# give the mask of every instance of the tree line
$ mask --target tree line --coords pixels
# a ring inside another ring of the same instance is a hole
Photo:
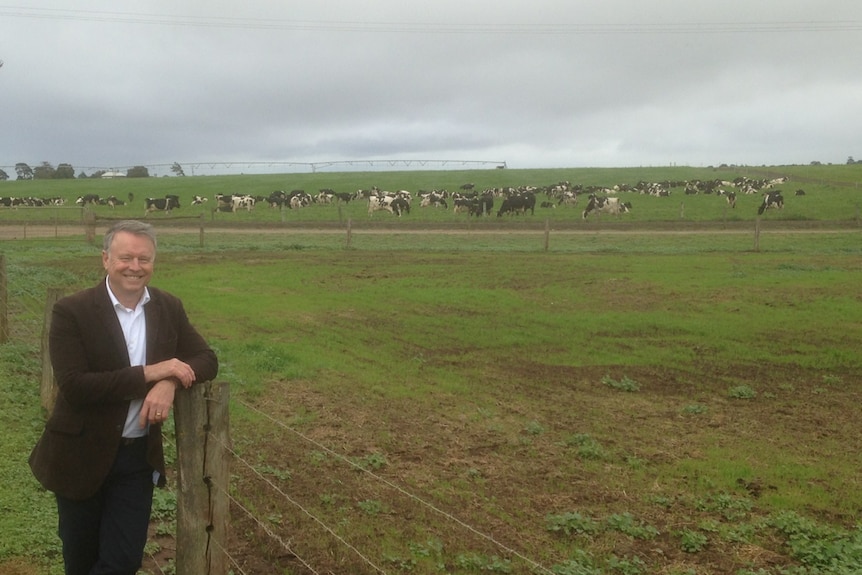
[[[89,175],[82,171],[76,176],[74,167],[68,163],[61,163],[55,167],[50,162],[43,162],[38,166],[32,167],[22,161],[15,165],[16,180],[70,179],[99,178],[110,176],[115,176],[135,178],[144,178],[150,176],[147,166],[136,166],[127,169],[123,172],[110,172],[106,170],[97,170]],[[170,170],[177,176],[185,176],[184,171],[180,164],[175,162]],[[0,167],[0,181],[7,181],[11,177]]]

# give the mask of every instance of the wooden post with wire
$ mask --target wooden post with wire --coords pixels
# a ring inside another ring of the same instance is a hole
[[[759,244],[761,227],[760,228],[761,220],[760,216],[757,216],[755,220],[754,241],[754,251],[759,252],[760,248],[760,242]]]
[[[204,382],[187,389],[177,389],[174,408],[177,454],[177,552],[175,565],[177,575],[227,575],[230,562],[226,553],[229,527],[229,459],[228,455],[229,435],[229,385],[225,382]]]
[[[44,311],[41,341],[41,363],[42,367],[41,371],[40,394],[41,404],[48,414],[52,412],[57,395],[57,388],[54,375],[53,368],[50,358],[49,341],[49,336],[54,305],[64,294],[64,288],[48,288],[46,298],[46,303]]]
[[[6,257],[4,253],[0,253],[0,344],[6,344],[9,340],[9,321],[8,298],[8,281]]]
[[[550,229],[549,218],[545,218],[544,235],[544,250],[546,253],[549,249],[549,241]]]
[[[91,208],[84,208],[83,216],[85,231],[85,236],[88,243],[92,244],[95,242],[96,232],[96,215]]]

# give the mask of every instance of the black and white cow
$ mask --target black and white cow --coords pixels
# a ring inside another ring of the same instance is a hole
[[[80,206],[85,206],[89,204],[98,204],[100,200],[100,196],[97,194],[86,194],[83,196],[78,197],[75,203]]]
[[[498,212],[496,217],[500,217],[504,214],[526,214],[528,209],[532,215],[535,213],[536,196],[531,191],[510,196],[504,199]]]
[[[402,196],[398,195],[371,195],[368,199],[368,216],[373,216],[374,211],[383,210],[387,211],[399,217],[404,213],[410,213],[410,204],[408,200]]]
[[[582,214],[582,218],[586,219],[589,213],[606,213],[618,216],[623,213],[629,213],[632,207],[630,202],[621,202],[619,198],[615,197],[598,196],[591,194],[586,208]]]
[[[145,198],[145,216],[154,211],[163,211],[168,214],[172,209],[180,207],[179,200],[179,196],[175,195],[167,195],[163,198]]]
[[[777,190],[766,193],[760,206],[758,209],[758,215],[762,215],[767,209],[782,209],[784,205],[783,197],[780,191]]]
[[[200,205],[208,201],[208,197],[198,195],[194,195],[191,202],[191,205]]]
[[[420,203],[420,207],[426,207],[430,206],[435,207],[443,207],[444,209],[448,209],[448,204],[446,198],[449,194],[444,190],[433,190],[430,192],[419,192]]]
[[[736,194],[734,191],[730,191],[723,194],[725,196],[727,203],[731,208],[735,208],[736,200]]]
[[[112,208],[117,206],[121,206],[125,205],[125,201],[119,200],[116,196],[112,195],[107,198],[105,198],[99,201],[99,205],[106,205]]]

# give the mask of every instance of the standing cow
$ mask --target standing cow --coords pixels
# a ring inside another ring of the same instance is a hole
[[[762,215],[767,209],[782,209],[784,205],[783,197],[780,191],[776,190],[777,191],[771,191],[766,193],[761,204],[758,209],[758,215]]]
[[[582,214],[582,219],[586,219],[590,213],[607,213],[619,216],[621,213],[629,213],[632,207],[630,202],[621,202],[619,198],[615,197],[602,197],[591,194],[586,208]]]

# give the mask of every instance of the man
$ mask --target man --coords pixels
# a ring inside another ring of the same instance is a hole
[[[102,257],[106,278],[94,287],[64,298],[54,305],[49,339],[50,355],[58,387],[57,400],[42,435],[29,458],[32,471],[41,484],[56,495],[66,575],[135,574],[140,567],[147,537],[154,485],[165,485],[165,467],[161,430],[173,404],[176,389],[215,378],[219,366],[214,352],[191,324],[179,298],[148,285],[153,273],[157,242],[152,225],[136,221],[120,221],[105,233]]]

